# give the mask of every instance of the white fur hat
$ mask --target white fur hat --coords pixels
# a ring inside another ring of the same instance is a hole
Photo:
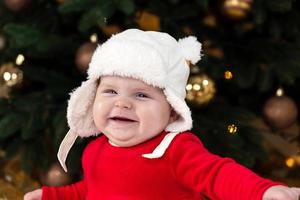
[[[195,37],[191,36],[181,39],[177,42],[173,37],[166,33],[150,31],[143,31],[135,29],[129,29],[113,36],[100,46],[96,50],[89,65],[87,80],[71,94],[68,106],[67,115],[68,122],[70,129],[68,133],[61,144],[58,154],[58,159],[66,172],[65,160],[70,149],[78,136],[85,137],[99,134],[100,132],[96,127],[93,120],[92,109],[97,87],[97,80],[102,76],[113,75],[133,78],[141,80],[148,84],[162,89],[169,103],[179,116],[178,120],[168,125],[165,129],[168,133],[158,147],[151,153],[141,155],[147,158],[157,158],[162,156],[174,137],[180,132],[192,129],[192,124],[191,113],[185,101],[186,92],[185,88],[189,74],[189,67],[186,61],[189,61],[194,64],[200,60],[201,52],[201,45]]]

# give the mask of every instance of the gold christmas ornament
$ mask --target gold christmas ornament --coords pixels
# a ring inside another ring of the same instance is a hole
[[[113,35],[114,34],[116,34],[122,31],[120,27],[117,25],[104,25],[106,26],[101,26],[100,28],[103,33],[107,36],[109,37]]]
[[[60,186],[64,185],[69,184],[72,182],[72,177],[64,171],[58,162],[56,162],[52,164],[47,172],[41,176],[41,181],[44,185],[55,186]]]
[[[136,21],[140,28],[146,31],[159,31],[160,29],[160,18],[157,16],[147,11],[142,11],[137,13],[137,17]]]
[[[17,12],[24,9],[30,4],[31,0],[4,0],[4,2],[7,8],[12,11]]]
[[[234,20],[240,20],[245,18],[248,14],[248,13],[251,9],[253,0],[224,0],[223,7],[223,11],[226,16]]]
[[[6,44],[6,40],[4,36],[0,34],[0,51],[4,49]]]
[[[205,74],[201,74],[199,75],[195,75],[190,77],[188,81],[188,83],[186,87],[187,93],[187,97],[186,95],[187,100],[197,104],[200,105],[204,105],[208,103],[212,100],[215,95],[216,90],[214,81],[209,77]]]
[[[97,46],[97,44],[95,43],[87,42],[80,46],[76,53],[76,56],[75,61],[76,65],[80,72],[85,73],[86,73],[87,70],[93,54]]]
[[[298,110],[296,105],[294,101],[289,97],[282,95],[284,96],[274,96],[267,100],[263,108],[263,113],[265,117],[265,119],[269,124],[269,125],[275,129],[283,129],[287,128],[296,122],[298,114]]]
[[[10,87],[21,83],[23,78],[23,72],[12,63],[5,63],[7,64],[3,64],[0,68],[0,85],[6,85]]]

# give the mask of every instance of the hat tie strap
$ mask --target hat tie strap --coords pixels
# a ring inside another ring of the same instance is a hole
[[[181,132],[173,132],[165,135],[165,136],[161,142],[154,150],[152,153],[144,154],[141,156],[143,157],[151,159],[155,158],[159,158],[163,156],[166,150],[169,146],[171,142],[172,142],[176,135],[177,135]]]

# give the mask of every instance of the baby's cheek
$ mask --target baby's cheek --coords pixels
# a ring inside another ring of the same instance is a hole
[[[103,115],[103,110],[101,110],[101,105],[94,104],[93,109],[93,118],[95,125],[96,123],[97,128],[100,128],[97,126],[100,126],[102,122],[101,121],[103,118],[102,113]]]

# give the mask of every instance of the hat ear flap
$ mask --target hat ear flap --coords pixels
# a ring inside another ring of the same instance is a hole
[[[91,79],[82,83],[82,85],[73,91],[70,95],[70,99],[68,103],[67,116],[69,126],[72,131],[76,132],[79,136],[83,137],[87,137],[89,136],[98,134],[99,130],[96,127],[93,118],[93,105],[96,94],[97,86],[97,81],[92,79]]]

